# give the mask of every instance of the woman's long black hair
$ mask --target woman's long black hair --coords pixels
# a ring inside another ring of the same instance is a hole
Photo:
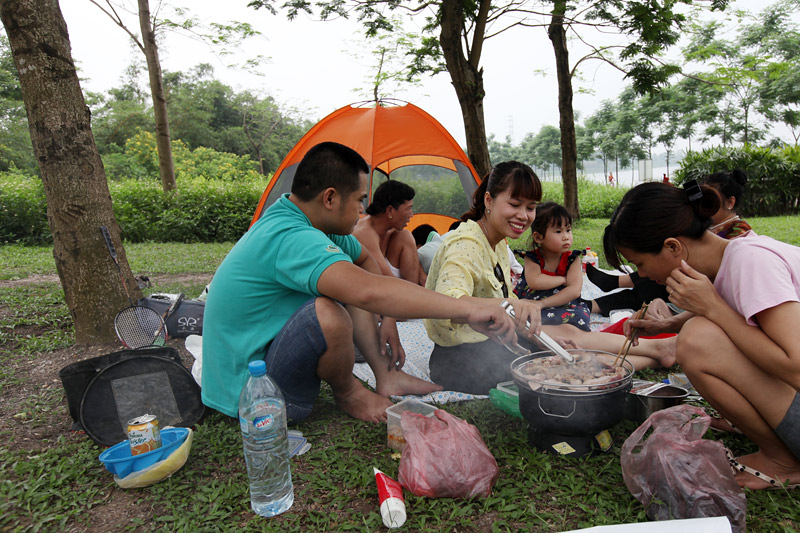
[[[603,239],[604,252],[608,263],[615,268],[620,268],[621,258],[618,248],[623,247],[639,253],[658,254],[667,238],[683,236],[694,239],[699,239],[710,226],[710,217],[721,207],[720,193],[712,187],[689,182],[686,189],[655,182],[647,182],[639,185],[628,191],[623,197],[605,229]]]
[[[509,161],[497,164],[483,180],[474,193],[471,208],[460,217],[462,221],[472,220],[476,221],[482,218],[486,210],[485,201],[485,194],[487,190],[493,199],[508,188],[512,197],[528,199],[539,202],[542,196],[542,188],[539,178],[528,165],[515,161]]]

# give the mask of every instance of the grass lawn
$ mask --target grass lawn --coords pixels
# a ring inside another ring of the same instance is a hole
[[[186,465],[171,478],[144,489],[121,490],[96,458],[102,450],[83,434],[69,431],[71,423],[57,370],[71,362],[121,349],[120,345],[85,347],[72,345],[72,325],[57,278],[50,249],[0,245],[0,509],[0,531],[221,531],[383,531],[372,470],[373,465],[396,478],[398,461],[386,445],[386,427],[353,420],[336,409],[329,388],[324,388],[311,417],[298,426],[313,446],[308,453],[292,460],[296,502],[288,512],[270,520],[251,514],[238,423],[214,412],[196,427],[191,454]],[[488,400],[444,405],[445,409],[477,426],[501,469],[490,497],[471,501],[423,498],[405,493],[408,516],[404,531],[559,531],[608,524],[646,521],[645,509],[631,496],[623,482],[619,458],[620,445],[636,426],[625,420],[610,430],[616,445],[611,453],[587,459],[570,459],[543,454],[529,446],[524,423],[495,409]],[[190,298],[200,293],[231,244],[196,245],[151,243],[125,245],[133,272],[150,276],[157,292],[185,292]],[[800,530],[800,493],[782,490],[746,492],[748,530],[755,532],[792,532]],[[800,217],[749,219],[755,230],[800,246]],[[576,226],[576,248],[590,246],[602,255],[601,236],[606,220],[581,220]],[[738,456],[755,450],[745,437],[730,434],[721,438]],[[660,378],[667,372],[647,372],[644,377]]]

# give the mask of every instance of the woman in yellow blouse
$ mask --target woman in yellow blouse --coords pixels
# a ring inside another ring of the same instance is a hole
[[[499,306],[505,299],[512,302],[521,343],[525,348],[538,349],[531,339],[543,329],[563,345],[618,352],[625,338],[619,335],[583,331],[571,325],[541,326],[541,307],[535,300],[517,300],[510,285],[510,266],[506,238],[518,238],[529,228],[535,217],[536,207],[542,196],[541,182],[531,168],[521,163],[512,161],[497,164],[474,193],[472,208],[461,217],[464,222],[455,230],[448,233],[433,260],[428,275],[426,288],[457,298],[494,299]],[[463,324],[455,324],[448,320],[427,319],[424,326],[435,345],[430,360],[430,373],[432,380],[446,389],[484,395],[498,383],[511,380],[510,364],[517,356],[501,344]],[[675,364],[674,342],[670,339],[659,341],[642,339],[628,357],[636,368]],[[523,328],[530,321],[530,331]]]

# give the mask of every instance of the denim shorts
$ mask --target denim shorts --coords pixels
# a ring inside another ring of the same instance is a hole
[[[776,429],[776,433],[797,459],[800,459],[800,393],[796,393],[792,403],[785,416]]]
[[[321,380],[317,375],[318,360],[328,348],[316,313],[315,304],[316,298],[311,298],[293,314],[269,346],[265,360],[268,374],[279,386],[286,402],[288,423],[296,423],[308,417],[319,393]]]

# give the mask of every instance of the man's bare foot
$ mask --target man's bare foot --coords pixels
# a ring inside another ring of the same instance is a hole
[[[343,411],[349,415],[357,419],[375,423],[385,421],[386,417],[385,409],[394,404],[388,398],[371,391],[363,386],[359,381],[353,378],[353,385],[346,391],[338,392],[334,390],[334,395],[337,406]]]
[[[757,490],[779,486],[769,482],[770,477],[780,484],[796,485],[800,483],[800,464],[785,466],[773,461],[761,452],[757,452],[736,459],[740,466],[733,466],[739,470],[745,466],[747,471],[739,471],[735,476],[737,483],[742,487]],[[756,476],[756,472],[762,474]]]
[[[443,390],[442,386],[410,375],[400,370],[392,370],[377,376],[376,392],[384,397],[410,395],[423,395],[436,391]]]

